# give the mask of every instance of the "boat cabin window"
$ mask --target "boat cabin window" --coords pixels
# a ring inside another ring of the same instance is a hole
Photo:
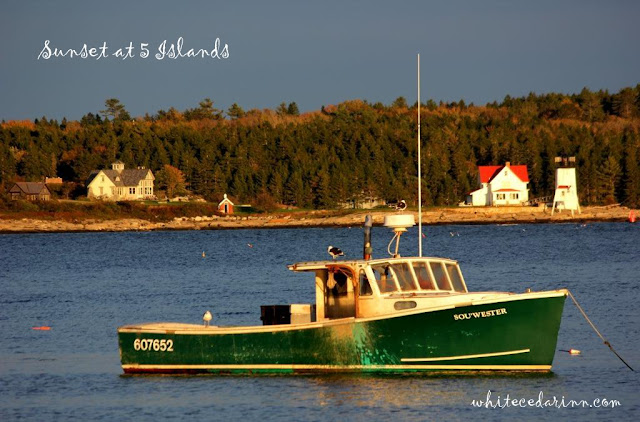
[[[414,283],[412,274],[410,269],[409,264],[405,263],[391,265],[401,290],[404,291],[413,291],[417,290],[415,283]]]
[[[369,296],[373,294],[373,292],[371,286],[365,273],[363,269],[360,271],[359,282],[359,295],[362,296]]]
[[[466,292],[465,288],[457,266],[453,264],[446,264],[445,266],[454,290],[458,292]]]
[[[377,266],[371,266],[377,283],[381,294],[397,291],[397,287],[395,282],[389,265],[381,265]]]
[[[348,279],[348,275],[342,271],[337,271],[335,272],[330,272],[328,281],[327,282],[327,286],[331,295],[336,296],[343,296],[347,295],[348,291],[348,285],[347,281]]]
[[[425,262],[414,262],[413,266],[414,270],[420,289],[425,290],[434,290],[436,289],[434,284],[430,277],[427,267]]]
[[[435,280],[437,284],[439,290],[447,291],[452,290],[442,264],[441,262],[430,262],[430,266]]]

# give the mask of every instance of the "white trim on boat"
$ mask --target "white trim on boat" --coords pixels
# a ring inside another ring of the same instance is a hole
[[[511,370],[534,371],[549,371],[552,365],[448,365],[444,364],[436,365],[320,365],[298,364],[257,364],[253,365],[249,364],[244,365],[238,364],[204,365],[181,365],[125,364],[121,366],[125,370],[132,370],[151,371],[158,370],[177,371],[184,370],[188,371],[199,370],[231,370],[282,370],[339,371],[337,372],[361,370],[367,371],[382,370],[414,370],[418,369],[427,370],[436,370],[440,369],[453,370]]]
[[[404,362],[432,362],[437,361],[456,360],[469,359],[501,356],[512,355],[516,354],[529,353],[531,349],[520,349],[522,350],[517,350],[501,352],[487,353],[483,354],[465,355],[443,357],[427,358],[402,358],[401,361]]]

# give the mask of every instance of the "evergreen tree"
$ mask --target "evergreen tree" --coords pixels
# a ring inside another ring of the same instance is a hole
[[[199,103],[199,107],[194,109],[189,109],[185,111],[184,116],[187,120],[200,120],[205,119],[214,120],[218,120],[222,118],[222,111],[214,107],[214,103],[210,98],[206,98]]]
[[[227,115],[233,120],[243,117],[245,114],[244,110],[237,103],[233,103],[231,107],[227,110]]]
[[[129,114],[126,110],[124,105],[118,99],[114,98],[110,98],[105,101],[105,109],[100,112],[107,117],[111,117],[112,120],[122,121],[123,120],[132,120]]]
[[[635,89],[627,88],[623,88],[618,94],[614,95],[613,100],[613,111],[619,116],[625,118],[629,118],[637,116],[637,107],[638,95]]]
[[[297,105],[296,102],[290,102],[287,108],[287,114],[295,116],[298,116],[299,114],[299,110]]]
[[[632,208],[636,208],[640,207],[640,143],[638,135],[631,132],[625,133],[624,148],[624,153],[622,177],[623,182],[621,196],[621,202],[625,205]]]
[[[276,109],[276,111],[277,115],[282,116],[288,114],[288,107],[286,103],[284,102],[282,102]]]

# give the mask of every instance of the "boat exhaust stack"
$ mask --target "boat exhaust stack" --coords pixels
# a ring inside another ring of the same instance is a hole
[[[372,216],[368,214],[365,218],[364,229],[364,239],[363,260],[370,260],[372,256],[371,236],[372,220]]]

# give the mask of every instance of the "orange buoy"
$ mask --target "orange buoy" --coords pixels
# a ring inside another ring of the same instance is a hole
[[[631,210],[629,214],[629,222],[631,223],[635,223],[636,219],[636,215],[634,210]]]
[[[51,329],[51,327],[49,326],[36,326],[31,328],[33,329],[31,330],[38,330],[47,331]]]

